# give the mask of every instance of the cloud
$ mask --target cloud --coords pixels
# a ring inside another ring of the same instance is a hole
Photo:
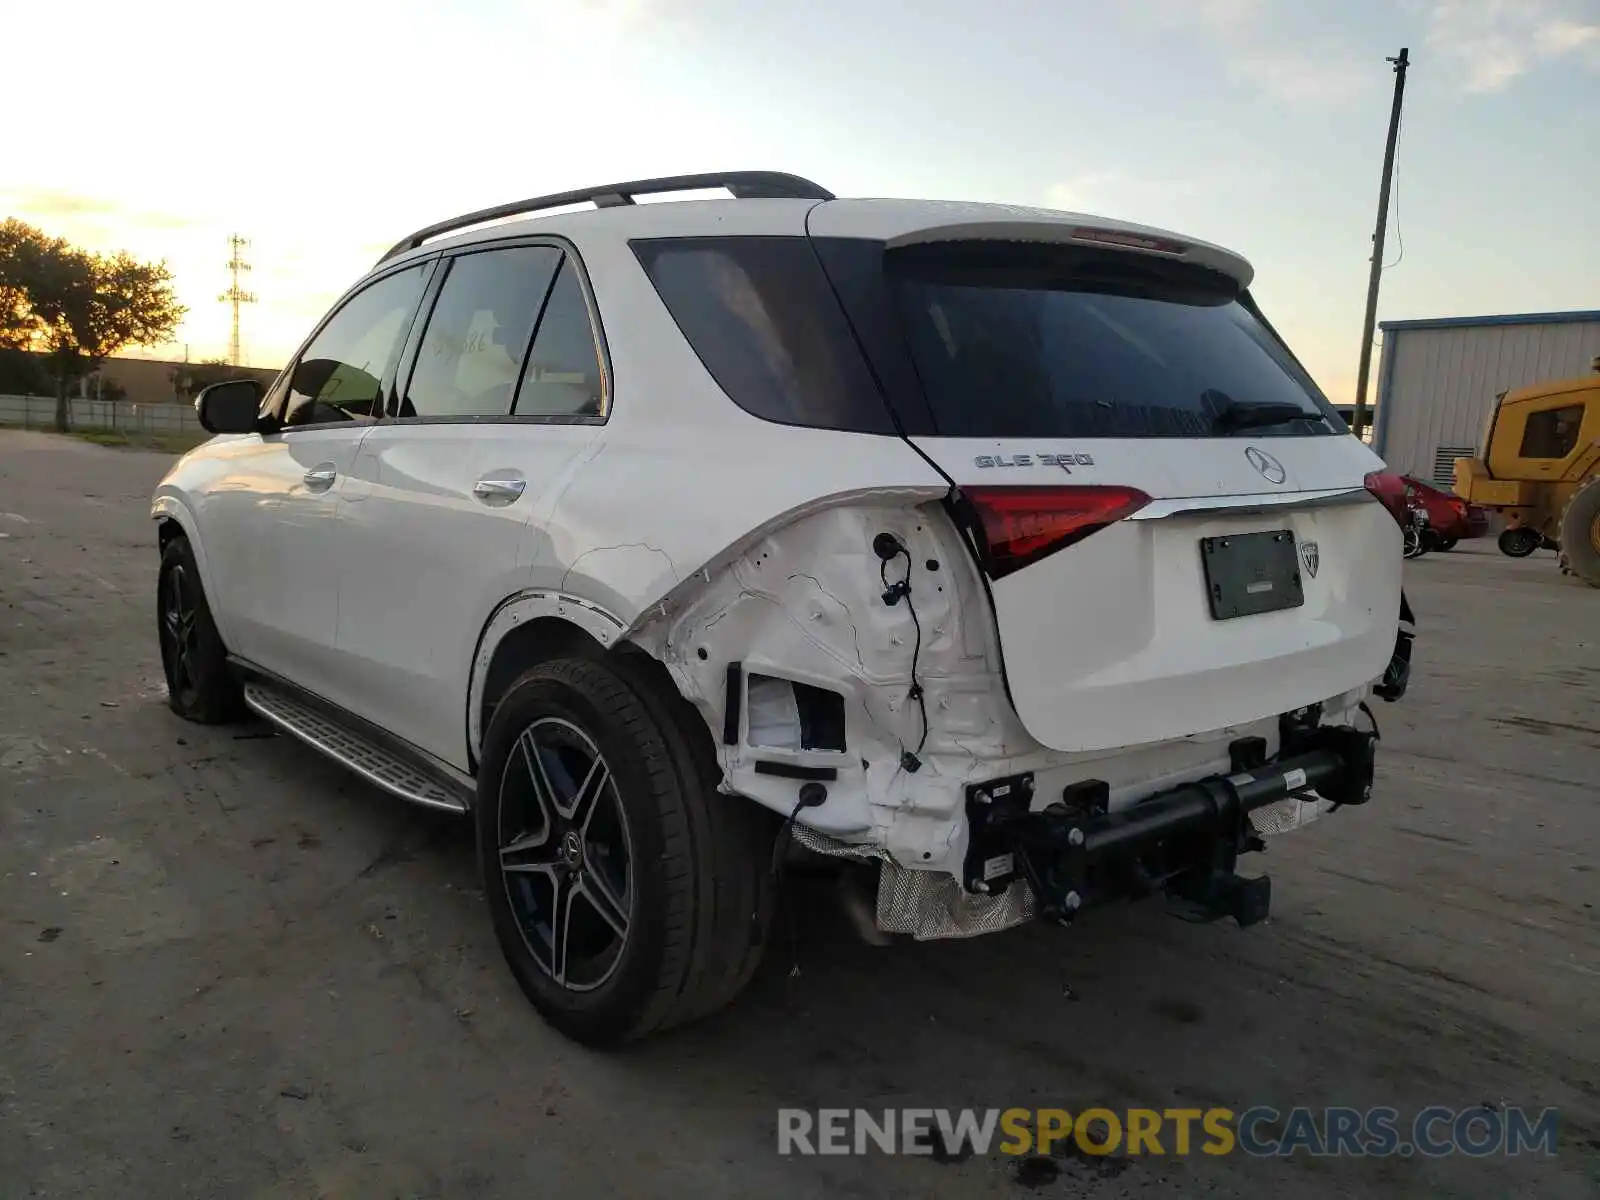
[[[1230,61],[1229,68],[1235,78],[1252,84],[1271,97],[1291,103],[1334,103],[1345,99],[1371,84],[1374,73],[1369,67],[1342,56],[1322,59],[1280,48],[1264,52],[1243,54]]]
[[[1600,22],[1583,16],[1595,16],[1593,8],[1572,0],[1436,0],[1429,12],[1426,46],[1445,60],[1459,77],[1460,85],[1469,92],[1484,93],[1501,90],[1539,65],[1558,60],[1575,59],[1600,66]]]
[[[105,197],[46,187],[21,187],[0,191],[0,211],[45,227],[45,232],[76,238],[92,237],[95,241],[124,229],[146,231],[169,231],[189,229],[200,223],[193,217],[175,213],[147,209]]]
[[[1307,42],[1301,10],[1280,0],[1148,0],[1135,18],[1164,31],[1197,35],[1218,53],[1228,74],[1240,84],[1276,100],[1295,105],[1321,105],[1343,101],[1369,85],[1373,74],[1370,63],[1358,60],[1350,47],[1336,42],[1325,24],[1314,35],[1320,47],[1314,54],[1301,49]]]
[[[1176,211],[1175,200],[1195,194],[1197,187],[1192,181],[1136,176],[1118,167],[1085,170],[1049,185],[1045,190],[1044,205],[1050,208],[1160,226]]]

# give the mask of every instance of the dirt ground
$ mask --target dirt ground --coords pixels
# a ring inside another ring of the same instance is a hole
[[[1594,1197],[1600,1179],[1600,655],[1600,594],[1559,575],[1549,554],[1514,563],[1485,541],[1408,565],[1408,587],[1422,624],[1415,684],[1405,703],[1378,706],[1384,740],[1376,799],[1273,844],[1274,918],[1256,929],[1182,924],[1153,903],[1107,910],[1067,931],[1035,927],[972,942],[866,947],[814,896],[792,896],[762,971],[745,999],[720,1018],[618,1055],[595,1055],[560,1039],[536,1019],[504,971],[486,919],[465,826],[391,800],[298,744],[254,726],[214,730],[185,725],[165,708],[154,632],[155,547],[146,501],[170,458],[37,435],[0,432],[0,1197],[169,1198],[643,1196],[1256,1196],[1275,1186],[1297,1196]],[[1247,1106],[1557,1106],[1561,1145],[1556,1159],[1084,1158],[779,1157],[778,1107]]]

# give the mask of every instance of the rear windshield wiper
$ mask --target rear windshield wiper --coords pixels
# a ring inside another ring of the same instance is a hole
[[[1316,410],[1310,411],[1290,402],[1269,402],[1250,404],[1236,403],[1224,393],[1212,390],[1202,394],[1202,399],[1213,404],[1221,403],[1212,424],[1218,432],[1226,434],[1245,429],[1272,426],[1295,420],[1322,420],[1322,414]]]

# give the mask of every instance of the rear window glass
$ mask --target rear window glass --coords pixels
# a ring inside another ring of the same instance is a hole
[[[802,237],[747,237],[651,239],[632,242],[635,253],[681,331],[718,384],[735,403],[755,416],[780,423],[870,433],[894,433],[888,407],[865,364],[848,323],[808,240]]]
[[[912,247],[883,254],[888,286],[897,296],[904,334],[935,433],[948,436],[1095,437],[1205,437],[1247,432],[1250,437],[1338,433],[1344,429],[1325,399],[1227,278],[1204,269],[1122,253],[1034,244],[968,242]]]

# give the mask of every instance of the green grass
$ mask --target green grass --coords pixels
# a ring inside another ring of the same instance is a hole
[[[208,440],[210,435],[203,432],[144,433],[136,432],[123,433],[104,430],[73,431],[73,435],[91,443],[104,446],[161,451],[176,454],[182,454]]]

